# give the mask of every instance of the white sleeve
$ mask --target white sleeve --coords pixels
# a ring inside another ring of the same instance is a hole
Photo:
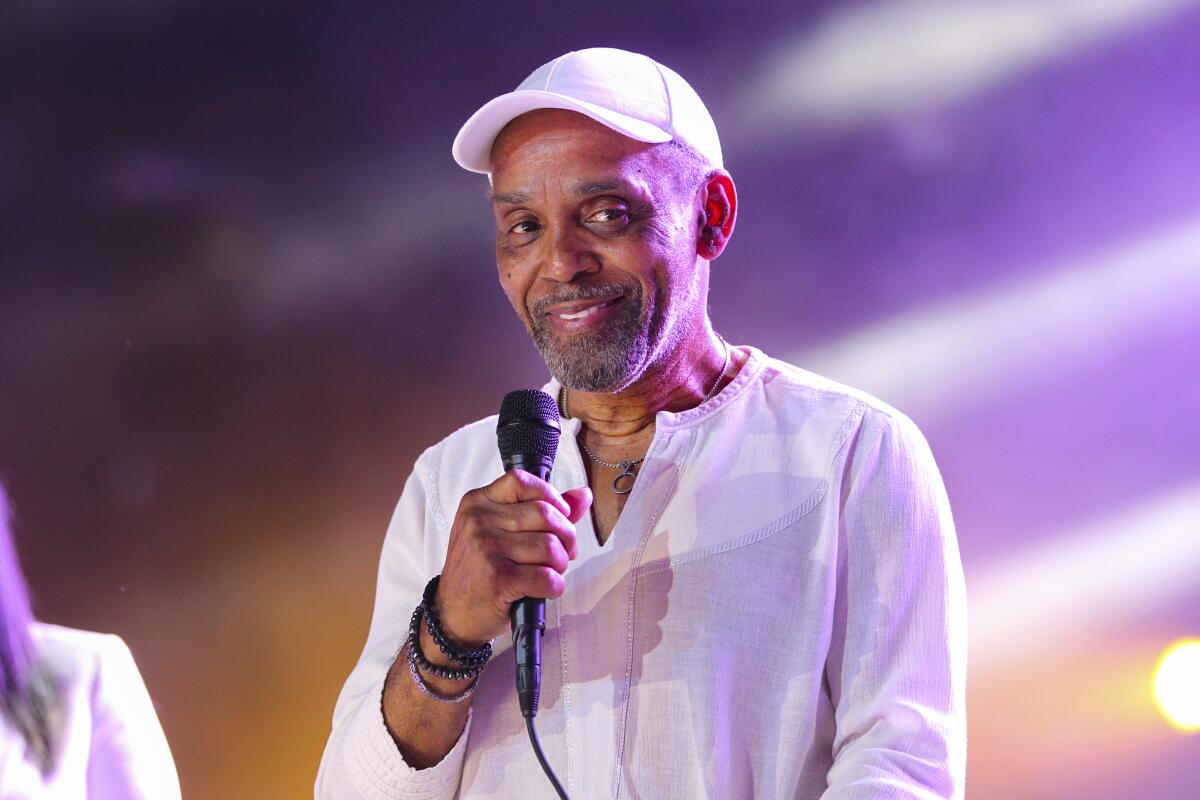
[[[95,800],[179,800],[181,794],[176,768],[163,731],[147,689],[129,649],[120,637],[113,635],[100,636],[97,668],[92,689],[92,734],[87,772],[88,798]]]
[[[924,437],[907,417],[868,412],[846,469],[839,537],[841,545],[834,627],[827,670],[837,727],[833,762],[823,800],[958,800],[964,796],[966,736],[965,710],[966,612],[965,588],[957,540],[944,485]]]
[[[318,800],[389,800],[396,798],[438,800],[454,798],[460,783],[470,718],[455,745],[437,765],[419,771],[405,763],[383,722],[382,691],[385,677],[406,636],[409,619],[431,574],[426,574],[425,555],[435,521],[430,518],[425,481],[431,450],[420,457],[407,481],[384,540],[377,579],[376,596],[371,625],[364,651],[343,687],[335,707],[332,728],[317,775],[314,797]]]

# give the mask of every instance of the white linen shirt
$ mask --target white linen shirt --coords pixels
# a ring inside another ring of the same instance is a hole
[[[549,761],[573,800],[596,798],[780,798],[842,800],[963,797],[965,764],[965,590],[947,494],[927,445],[912,421],[878,401],[750,349],[750,358],[726,389],[693,410],[657,413],[655,434],[631,493],[606,545],[599,545],[588,515],[577,526],[579,553],[568,569],[564,596],[548,602],[538,730]],[[452,520],[462,495],[501,476],[493,416],[462,428],[422,454],[404,489],[383,546],[373,618],[364,652],[341,692],[315,787],[316,798],[555,798],[535,758],[518,708],[510,643],[502,638],[480,681],[464,733],[439,764],[420,771],[406,765],[383,725],[381,687],[425,584],[443,565]],[[574,419],[565,419],[552,484],[560,491],[587,483]]]

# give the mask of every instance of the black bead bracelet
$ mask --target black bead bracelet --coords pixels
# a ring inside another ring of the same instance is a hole
[[[461,646],[454,642],[444,633],[436,608],[436,595],[441,575],[437,575],[430,580],[424,589],[422,601],[418,609],[423,615],[431,637],[445,656],[459,666],[465,669],[481,667],[489,661],[492,655],[492,641],[488,641],[478,648],[470,649]],[[414,622],[416,616],[414,611]]]
[[[420,646],[420,627],[421,621],[424,616],[422,604],[415,609],[410,623],[408,639],[409,657],[422,671],[440,678],[451,680],[469,680],[477,677],[483,670],[485,663],[477,664],[460,668],[454,668],[434,664],[428,661]]]

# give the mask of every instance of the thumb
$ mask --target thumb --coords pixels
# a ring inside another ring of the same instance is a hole
[[[568,518],[572,524],[576,524],[581,520],[592,504],[593,495],[589,487],[585,486],[564,491],[561,496],[567,502],[570,507]]]

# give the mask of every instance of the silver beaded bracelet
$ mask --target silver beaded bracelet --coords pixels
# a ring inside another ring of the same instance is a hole
[[[466,700],[476,691],[479,679],[477,675],[465,690],[458,695],[450,696],[442,695],[430,687],[421,676],[417,666],[415,653],[410,640],[406,640],[405,647],[405,656],[412,679],[420,691],[426,696],[440,703],[455,704]]]

